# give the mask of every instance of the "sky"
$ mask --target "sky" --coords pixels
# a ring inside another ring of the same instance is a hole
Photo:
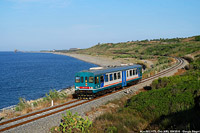
[[[95,45],[99,43],[113,43],[149,39],[166,38],[183,37],[187,37],[196,35],[200,35],[200,0],[0,0],[0,51],[12,51],[15,49],[26,51],[33,51],[59,49],[80,48],[87,48]]]

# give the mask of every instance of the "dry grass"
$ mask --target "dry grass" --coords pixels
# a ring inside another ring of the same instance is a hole
[[[184,69],[178,69],[178,73],[177,71],[174,75],[181,75],[187,71]]]
[[[40,99],[28,101],[24,100],[21,100],[18,105],[15,109],[16,110],[8,109],[10,110],[6,110],[2,112],[0,112],[0,118],[5,119],[9,119],[19,116],[35,111],[43,109],[47,107],[50,107],[51,105],[51,100],[53,99],[50,99],[48,100],[44,98],[40,98]],[[67,95],[66,93],[66,98],[62,98],[62,97],[54,99],[53,98],[54,102],[54,106],[57,105],[64,103],[73,99],[72,95]]]
[[[143,129],[149,124],[142,121],[144,120],[139,119],[138,114],[135,114],[135,116],[130,115],[129,112],[121,112],[120,114],[120,110],[123,108],[129,98],[130,99],[133,95],[136,95],[147,90],[141,89],[132,95],[125,96],[120,99],[107,102],[105,105],[101,105],[100,107],[96,108],[94,108],[90,111],[85,113],[92,121],[93,119],[93,127],[89,130],[92,132],[100,133],[103,132],[110,132],[110,130],[115,128],[119,129],[116,131],[121,132],[138,131],[138,130]],[[129,119],[130,120],[130,124],[135,124],[138,126],[134,126],[138,128],[135,128],[131,129],[129,123],[126,122],[125,119]],[[129,127],[126,127],[127,126]]]

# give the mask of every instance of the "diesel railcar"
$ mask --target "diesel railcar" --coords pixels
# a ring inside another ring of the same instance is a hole
[[[132,65],[130,66],[124,66],[108,68],[96,67],[98,68],[92,68],[88,70],[84,70],[77,73],[76,72],[75,79],[75,96],[78,98],[93,98],[106,93],[114,91],[116,89],[118,89],[126,86],[130,84],[135,84],[139,82],[142,78],[142,66],[140,65]]]

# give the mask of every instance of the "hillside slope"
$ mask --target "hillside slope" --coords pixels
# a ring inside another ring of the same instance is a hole
[[[190,64],[190,68],[187,72],[182,75],[169,77],[160,78],[156,80],[152,83],[152,90],[140,93],[128,99],[126,103],[115,111],[111,113],[106,113],[97,118],[93,125],[92,131],[107,132],[131,132],[133,131],[138,132],[142,130],[200,130],[200,84],[200,57]],[[119,101],[117,104],[121,102]]]
[[[60,51],[63,52],[68,52],[73,53],[84,54],[99,57],[108,57],[113,59],[114,60],[120,60],[120,62],[127,63],[134,63],[141,64],[148,68],[143,75],[143,78],[149,77],[149,76],[154,74],[170,66],[175,62],[173,58],[171,58],[171,56],[180,57],[184,57],[191,60],[195,57],[196,57],[200,56],[200,36],[195,36],[193,37],[183,38],[161,39],[146,40],[138,41],[133,41],[117,43],[112,43],[98,44],[90,48],[86,49],[82,49],[75,51]]]
[[[195,52],[200,50],[200,42],[199,40],[200,36],[194,36],[196,37],[183,38],[163,39],[146,40],[138,41],[132,41],[117,43],[112,43],[98,44],[90,48],[76,51],[76,53],[79,53],[93,55],[102,55],[111,56],[114,58],[127,58],[146,59],[151,59],[156,57],[154,56],[183,56],[191,53],[195,53]]]

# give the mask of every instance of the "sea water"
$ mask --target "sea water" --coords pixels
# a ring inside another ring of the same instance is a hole
[[[0,52],[0,109],[6,107],[17,104],[19,101],[19,97],[24,98],[27,100],[33,100],[42,97],[52,89],[58,90],[69,87],[74,85],[74,80],[75,82],[74,76],[76,72],[87,69],[91,67],[95,67],[96,65],[89,63],[67,56],[48,53],[28,53],[16,52],[18,53],[10,52]]]

